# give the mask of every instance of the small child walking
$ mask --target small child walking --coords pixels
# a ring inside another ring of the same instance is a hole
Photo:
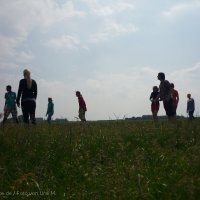
[[[51,120],[54,113],[54,104],[52,98],[49,97],[48,100],[47,113],[46,111],[47,121],[49,123],[51,123]]]
[[[150,96],[151,106],[151,110],[154,121],[157,121],[158,119],[157,112],[158,114],[160,104],[159,103],[159,91],[157,86],[153,86],[153,91]]]

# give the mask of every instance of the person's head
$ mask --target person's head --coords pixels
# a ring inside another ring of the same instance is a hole
[[[191,97],[191,94],[187,94],[187,96],[190,100]]]
[[[172,83],[170,83],[170,88],[173,88],[174,90],[174,84]]]
[[[165,74],[163,72],[159,72],[157,78],[158,76],[158,80],[163,81],[161,80],[165,80]]]
[[[153,92],[158,92],[158,87],[157,86],[153,86]]]
[[[48,99],[48,102],[52,102],[52,98],[50,96]]]
[[[10,87],[12,86],[8,85],[7,84],[6,89],[9,93],[10,92],[12,88]]]
[[[23,74],[25,79],[30,78],[30,71],[26,69],[23,71]]]
[[[27,80],[27,87],[30,88],[31,88],[32,84],[31,76],[30,75],[30,71],[26,69],[23,71],[24,78]]]
[[[80,91],[76,91],[76,95],[77,97],[81,96],[81,95]]]

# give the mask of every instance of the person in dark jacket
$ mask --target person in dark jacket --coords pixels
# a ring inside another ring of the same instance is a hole
[[[23,119],[25,123],[29,123],[29,121],[30,119],[33,124],[36,124],[35,115],[36,106],[37,90],[37,84],[35,80],[31,79],[30,72],[29,70],[25,69],[23,72],[24,77],[25,78],[20,80],[19,85],[17,97],[17,99],[16,101],[19,108],[20,106],[20,98],[21,100],[21,106],[23,115]]]
[[[87,111],[86,104],[83,98],[83,97],[79,91],[76,91],[76,96],[78,97],[79,109],[79,117],[82,122],[86,122],[85,113]]]
[[[174,120],[175,118],[175,113],[173,105],[173,101],[171,95],[171,89],[169,81],[165,79],[165,74],[163,72],[159,72],[157,77],[160,81],[159,90],[159,100],[162,101],[163,101],[163,105],[169,120]]]

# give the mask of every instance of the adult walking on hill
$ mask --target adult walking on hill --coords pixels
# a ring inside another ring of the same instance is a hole
[[[86,122],[85,113],[87,111],[86,104],[82,95],[79,91],[76,91],[76,96],[78,97],[79,109],[79,117],[82,122]]]
[[[32,124],[36,124],[35,115],[36,106],[37,90],[37,84],[35,80],[31,79],[30,72],[29,70],[25,69],[23,72],[24,77],[25,78],[20,80],[19,85],[17,97],[17,104],[19,108],[20,106],[20,98],[21,100],[21,105],[23,116],[23,118],[24,122],[28,124],[29,123],[29,119],[32,123]]]
[[[173,120],[175,116],[174,108],[173,107],[173,103],[171,95],[171,89],[170,84],[168,80],[165,80],[165,74],[163,72],[159,72],[157,77],[160,81],[159,90],[159,100],[162,101],[163,101],[163,105],[169,120]]]
[[[176,114],[176,112],[179,100],[179,94],[177,90],[175,89],[174,88],[174,84],[172,83],[170,84],[171,90],[171,94],[173,105],[175,116]]]
[[[6,87],[7,92],[5,94],[5,99],[4,114],[3,122],[2,122],[4,125],[7,119],[11,112],[14,121],[17,123],[18,123],[17,113],[16,100],[16,93],[12,91],[12,87],[9,85],[7,86]]]
[[[158,114],[159,108],[159,104],[160,106],[159,101],[159,90],[157,86],[153,86],[153,91],[150,96],[151,105],[151,109],[154,121],[157,121],[158,119],[157,112]]]
[[[190,121],[191,120],[195,118],[194,117],[193,115],[195,110],[195,103],[193,98],[191,98],[191,94],[187,94],[188,99],[187,104],[187,112],[189,116]]]
[[[52,98],[49,97],[48,100],[48,105],[46,114],[47,118],[47,122],[50,123],[51,121],[51,119],[54,113],[54,104]]]

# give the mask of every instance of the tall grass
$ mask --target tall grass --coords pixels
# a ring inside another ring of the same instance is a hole
[[[192,122],[186,121],[177,121],[177,123],[159,122],[160,123],[146,122],[129,122],[125,121],[107,122],[70,123],[62,124],[39,124],[36,126],[29,126],[8,124],[0,129],[0,199],[78,199],[93,199],[107,200],[114,199],[163,199],[198,199],[200,195],[200,122],[198,119]]]

